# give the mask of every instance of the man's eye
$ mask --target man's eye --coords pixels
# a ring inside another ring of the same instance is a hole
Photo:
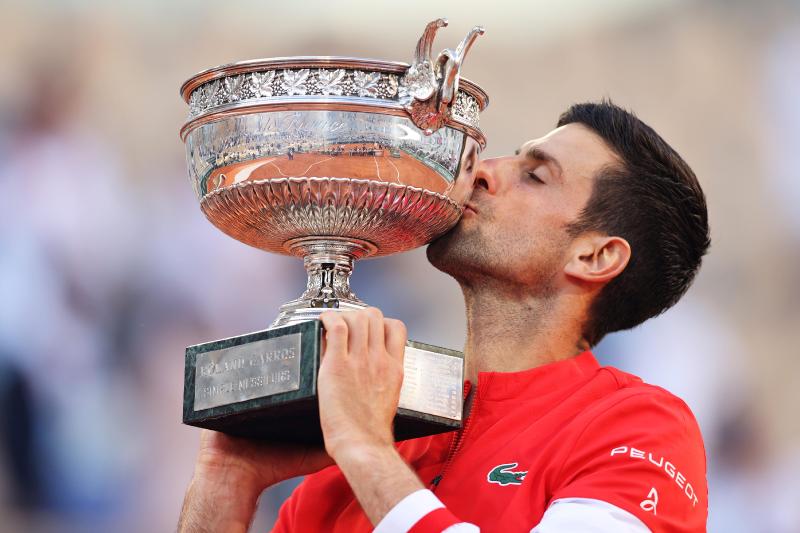
[[[544,184],[544,181],[537,176],[534,172],[528,172],[528,176],[530,177],[537,182],[541,184]]]

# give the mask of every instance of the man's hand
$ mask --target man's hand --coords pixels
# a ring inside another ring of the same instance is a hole
[[[402,322],[384,318],[380,310],[372,307],[361,311],[323,313],[320,317],[325,329],[326,344],[319,372],[318,385],[321,423],[327,452],[338,462],[337,455],[365,448],[392,447],[394,442],[392,424],[397,408],[403,376],[403,359],[406,341],[406,329]]]
[[[178,528],[179,533],[222,532],[246,532],[252,519],[258,497],[264,489],[286,479],[315,472],[334,463],[322,448],[270,444],[233,437],[209,430],[203,430],[201,435],[200,450],[193,478],[186,496]]]
[[[318,376],[318,388],[321,424],[327,451],[334,459],[350,485],[365,513],[374,525],[378,524],[389,511],[406,496],[425,487],[394,448],[392,424],[398,405],[403,374],[403,361],[406,339],[405,325],[398,321],[384,318],[381,312],[373,307],[362,311],[324,313],[320,317],[325,328],[326,344]]]
[[[203,430],[201,434],[200,449],[194,477],[219,478],[235,478],[238,483],[244,483],[260,491],[281,481],[314,472],[332,464],[332,460],[323,449],[300,445],[289,445],[273,444],[229,436],[215,431]]]

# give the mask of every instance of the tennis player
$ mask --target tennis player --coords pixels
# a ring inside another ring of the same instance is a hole
[[[180,532],[246,532],[260,495],[266,487],[297,475],[308,475],[282,507],[274,532],[304,532],[455,533],[477,531],[556,533],[603,532],[705,532],[708,504],[705,457],[701,434],[689,407],[671,393],[619,370],[600,366],[590,350],[608,333],[632,328],[674,305],[690,286],[710,242],[705,197],[691,168],[656,132],[630,113],[609,102],[572,105],[546,136],[525,142],[514,155],[482,161],[476,171],[475,190],[458,225],[427,248],[430,262],[461,284],[467,314],[465,420],[462,430],[394,444],[392,425],[402,381],[405,327],[375,310],[323,314],[327,342],[318,378],[320,414],[326,450],[297,449],[251,442],[204,430],[195,472],[185,500],[179,527]]]

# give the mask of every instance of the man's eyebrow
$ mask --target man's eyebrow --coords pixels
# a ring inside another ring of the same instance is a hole
[[[564,172],[559,162],[555,157],[543,150],[537,146],[532,146],[525,151],[525,157],[527,158],[539,160],[544,161],[551,163],[556,166],[559,172]],[[523,151],[520,149],[515,150],[515,155],[519,155]]]

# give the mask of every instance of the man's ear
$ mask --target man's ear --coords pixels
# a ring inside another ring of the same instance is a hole
[[[591,283],[606,283],[618,276],[628,264],[631,254],[631,249],[629,243],[621,237],[604,235],[597,233],[590,233],[576,238],[571,249],[572,255],[564,268],[564,272],[569,276]]]

